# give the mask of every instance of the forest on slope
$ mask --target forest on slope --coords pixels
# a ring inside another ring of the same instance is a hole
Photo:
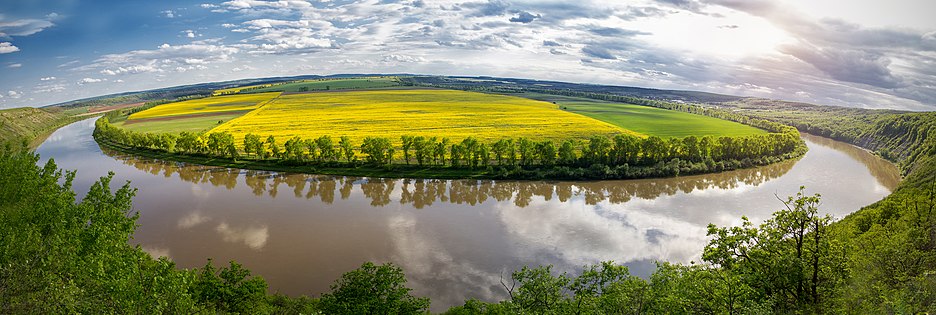
[[[65,114],[61,110],[55,109],[43,109],[28,107],[5,109],[0,110],[0,143],[5,142],[31,142],[41,135],[49,133],[66,124],[75,121],[75,119]]]

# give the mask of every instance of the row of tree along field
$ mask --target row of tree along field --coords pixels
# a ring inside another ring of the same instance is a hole
[[[315,139],[289,138],[284,141],[271,136],[247,134],[241,140],[226,132],[203,134],[187,132],[172,134],[138,133],[110,125],[109,119],[117,115],[109,115],[97,121],[95,137],[126,147],[190,155],[200,155],[237,160],[264,161],[290,165],[359,165],[382,166],[401,164],[422,167],[443,167],[476,169],[499,168],[546,169],[558,167],[575,168],[587,168],[597,165],[611,167],[668,169],[667,174],[652,173],[648,176],[675,175],[681,173],[697,173],[767,164],[802,153],[804,147],[796,129],[776,124],[763,124],[781,132],[737,137],[691,137],[666,139],[654,136],[642,138],[622,134],[611,137],[595,136],[585,141],[568,140],[558,143],[549,140],[535,141],[525,138],[513,139],[507,138],[488,143],[470,137],[456,141],[444,138],[405,135],[395,143],[391,138],[367,137],[360,143],[353,143],[350,137],[321,136]],[[646,171],[621,174],[617,177],[646,177]]]

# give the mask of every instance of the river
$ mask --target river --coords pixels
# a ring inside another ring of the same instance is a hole
[[[201,267],[209,257],[216,262],[238,261],[268,281],[271,292],[319,296],[340,275],[366,262],[392,262],[403,268],[415,295],[431,297],[433,311],[442,311],[470,297],[491,301],[507,297],[499,281],[524,265],[554,265],[556,270],[574,273],[584,265],[609,260],[627,264],[636,275],[647,276],[655,269],[654,261],[697,262],[706,243],[706,224],[737,225],[743,215],[758,224],[783,206],[776,198],[793,194],[802,186],[823,196],[821,211],[840,218],[888,195],[900,181],[895,166],[852,145],[812,136],[804,136],[810,151],[800,159],[758,168],[714,174],[661,179],[610,181],[526,181],[378,179],[291,174],[200,166],[141,158],[101,149],[92,138],[93,118],[65,126],[49,136],[37,149],[43,160],[53,158],[60,168],[79,171],[73,186],[81,197],[99,177],[115,171],[115,186],[128,181],[138,189],[133,208],[141,214],[133,241],[154,256],[168,256],[182,268]]]

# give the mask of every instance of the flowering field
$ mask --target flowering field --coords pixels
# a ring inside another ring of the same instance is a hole
[[[276,92],[274,93],[264,93],[210,97],[160,105],[141,112],[135,113],[129,116],[128,120],[135,120],[166,117],[184,116],[196,114],[201,115],[212,113],[218,113],[238,111],[249,111],[257,108],[265,102],[274,98],[281,93]]]
[[[231,132],[237,140],[249,133],[265,136],[273,135],[281,142],[291,137],[314,138],[324,135],[335,137],[349,136],[358,144],[366,137],[385,137],[397,142],[402,135],[434,137],[446,137],[456,141],[471,136],[483,141],[494,141],[507,137],[516,139],[522,137],[537,140],[585,139],[594,135],[611,135],[619,133],[642,135],[595,119],[560,110],[556,104],[516,97],[450,90],[392,90],[329,92],[283,95],[263,107],[214,128],[209,132]]]

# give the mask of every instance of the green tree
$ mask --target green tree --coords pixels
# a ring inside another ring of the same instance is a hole
[[[548,166],[554,165],[556,160],[557,148],[551,140],[546,140],[536,144],[535,153],[536,151],[536,157],[541,165]]]
[[[281,152],[279,147],[276,141],[274,136],[271,135],[267,137],[266,142],[269,148],[269,152],[273,158],[281,158]]]
[[[575,151],[576,144],[574,140],[564,140],[558,150],[558,163],[564,165],[572,165],[576,162],[577,158]]]
[[[243,146],[245,154],[249,156],[252,154],[259,156],[263,150],[262,145],[263,143],[259,135],[251,134],[253,133],[249,133],[244,136]]]
[[[201,303],[213,306],[215,310],[224,312],[250,314],[264,311],[267,286],[266,282],[260,277],[251,277],[251,272],[232,260],[228,266],[217,271],[209,259],[205,266],[198,272],[192,290],[195,300]]]
[[[519,152],[520,164],[524,166],[528,166],[532,165],[534,160],[535,154],[535,142],[525,138],[520,138],[517,143],[518,150]]]
[[[316,139],[315,143],[320,151],[319,158],[322,161],[334,161],[338,159],[338,153],[330,136],[324,135]]]
[[[413,146],[414,141],[414,137],[409,135],[404,135],[402,136],[401,137],[403,154],[404,156],[404,160],[406,165],[409,165],[410,157],[410,150]]]
[[[366,157],[368,162],[375,165],[384,165],[389,164],[392,162],[394,150],[392,144],[389,139],[378,137],[366,137],[363,141],[361,148],[361,152],[367,155]]]
[[[354,150],[354,146],[349,136],[341,136],[339,142],[339,146],[341,150],[341,153],[348,163],[352,163],[356,160]]]
[[[738,275],[761,296],[766,297],[775,303],[775,311],[782,312],[794,311],[799,312],[821,313],[828,312],[833,304],[833,298],[840,293],[837,289],[844,280],[846,268],[843,253],[843,245],[837,240],[832,238],[829,232],[829,224],[833,221],[829,215],[819,215],[820,195],[806,196],[802,187],[799,192],[783,201],[785,209],[775,212],[772,218],[755,228],[745,217],[741,226],[720,228],[710,224],[708,234],[713,238],[703,252],[703,259]]]
[[[402,270],[390,263],[379,265],[367,262],[357,269],[344,274],[331,287],[332,292],[323,294],[320,303],[322,311],[328,314],[421,314],[427,312],[430,302],[428,298],[415,297],[410,294],[411,289],[406,286],[406,280]]]

